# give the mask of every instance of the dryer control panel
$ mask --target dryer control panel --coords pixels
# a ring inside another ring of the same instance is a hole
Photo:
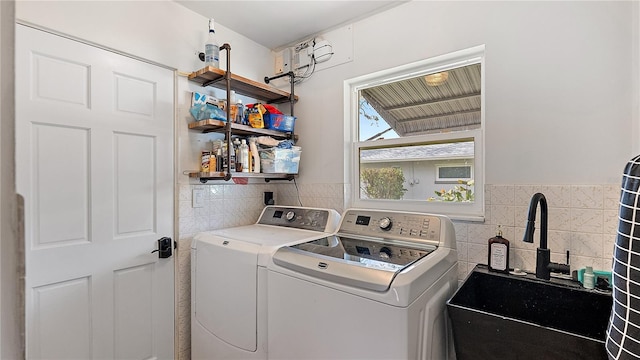
[[[340,215],[335,210],[327,209],[293,207],[267,206],[263,211],[258,222],[259,224],[288,227],[316,231],[320,232],[333,231],[332,227],[335,228],[333,224]]]

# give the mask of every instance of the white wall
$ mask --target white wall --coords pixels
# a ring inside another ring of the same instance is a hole
[[[191,91],[197,90],[224,97],[224,93],[218,90],[202,89],[195,84],[187,81],[183,74],[202,68],[204,64],[197,58],[196,53],[203,50],[208,30],[208,19],[171,1],[36,1],[24,0],[17,3],[16,17],[20,22],[35,24],[39,27],[46,28],[150,61],[178,70],[180,75],[177,84],[177,114],[178,164],[176,170],[179,182],[185,183],[189,181],[187,176],[181,175],[183,171],[197,169],[199,152],[212,136],[199,134],[188,131],[187,125],[192,119],[189,113]],[[231,44],[231,71],[247,78],[258,80],[272,72],[272,56],[270,50],[220,25],[216,25],[219,44],[226,43]],[[221,67],[226,69],[226,53],[221,51]]]
[[[619,183],[624,165],[633,154],[632,116],[638,93],[633,91],[639,61],[632,51],[634,40],[633,2],[445,2],[413,1],[353,24],[355,61],[319,72],[295,89],[301,100],[296,107],[297,127],[303,151],[301,166],[301,182],[338,183],[343,181],[342,131],[343,127],[343,80],[353,77],[481,44],[486,44],[486,184],[554,184]],[[305,134],[323,134],[314,137]]]
[[[19,249],[21,244],[19,237],[17,214],[17,200],[15,190],[14,131],[14,15],[15,2],[11,1],[0,1],[0,114],[0,182],[0,276],[1,280],[0,293],[0,359],[18,359],[24,356],[21,336],[22,322],[22,313],[19,269],[23,262],[22,253]]]
[[[195,55],[196,51],[203,51],[208,29],[208,19],[169,0],[147,1],[42,1],[21,0],[17,1],[16,18],[20,21],[29,22],[108,47],[171,67],[188,73],[204,66]],[[249,78],[261,80],[272,68],[269,50],[228,29],[221,25],[215,25],[220,44],[227,42],[232,46],[232,71]],[[224,52],[221,52],[221,68],[226,66]]]

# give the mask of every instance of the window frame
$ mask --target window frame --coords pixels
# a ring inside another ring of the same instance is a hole
[[[485,150],[484,143],[485,121],[485,45],[481,45],[466,49],[350,79],[344,81],[344,171],[345,183],[350,185],[350,195],[345,196],[345,208],[351,207],[425,212],[443,214],[457,220],[476,221],[484,221],[485,212],[484,189],[484,169]],[[390,139],[383,139],[372,141],[359,141],[359,91],[368,88],[388,83],[448,70],[474,64],[481,64],[481,123],[478,129],[459,131],[448,133],[438,133]],[[420,200],[403,200],[361,199],[359,187],[360,163],[360,153],[361,149],[452,141],[471,138],[474,142],[474,162],[473,171],[475,199],[472,203],[457,203]]]

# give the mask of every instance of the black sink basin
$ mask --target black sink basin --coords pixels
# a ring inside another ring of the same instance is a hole
[[[486,266],[478,265],[454,295],[446,304],[452,321],[455,349],[458,360],[474,359],[607,359],[605,345],[606,330],[612,304],[611,294],[581,288],[578,283],[561,280],[546,281],[533,278],[529,275],[525,277],[488,272]]]

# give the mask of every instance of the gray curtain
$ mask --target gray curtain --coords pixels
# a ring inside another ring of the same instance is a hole
[[[606,347],[609,359],[640,359],[640,193],[640,156],[637,156],[626,165],[623,175],[620,202],[618,233],[616,239],[613,257],[613,306],[607,332]]]

